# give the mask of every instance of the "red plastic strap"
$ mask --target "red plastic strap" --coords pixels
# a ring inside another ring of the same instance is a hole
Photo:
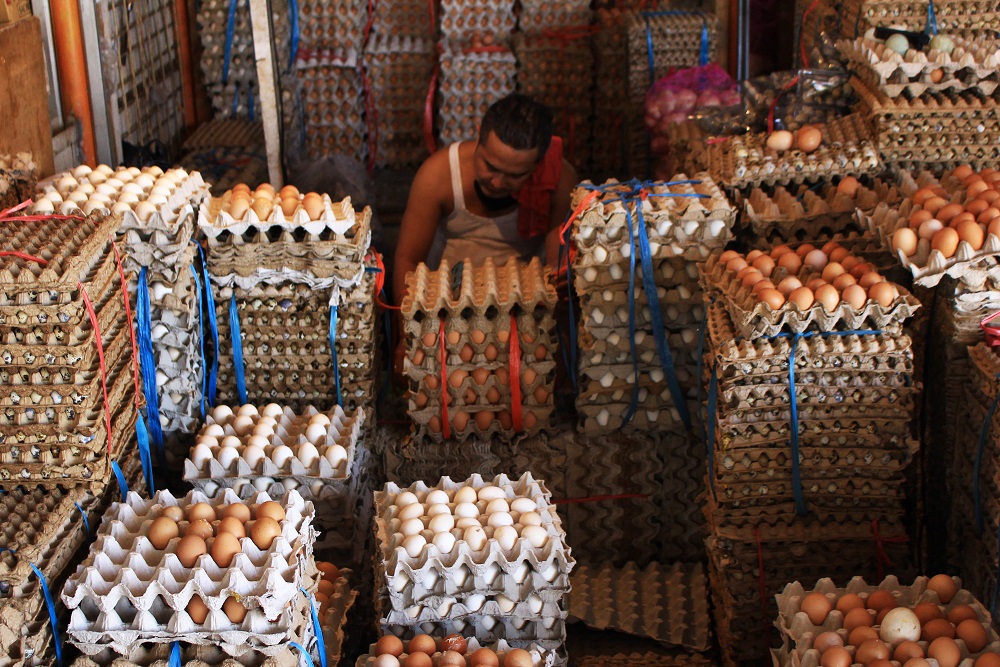
[[[558,505],[561,504],[581,504],[595,502],[601,502],[611,500],[636,499],[643,499],[651,497],[651,494],[645,493],[628,493],[624,494],[616,494],[592,496],[586,497],[566,499],[552,501],[552,504]]]
[[[97,346],[100,366],[102,387],[104,402],[104,409],[107,432],[107,447],[109,456],[112,452],[112,441],[111,408],[109,401],[107,387],[107,372],[102,337],[97,316],[92,303],[82,283],[78,283],[78,289],[81,291],[84,304],[95,332],[95,338]]]
[[[565,234],[575,220],[589,207],[590,203],[596,199],[601,193],[597,190],[593,190],[588,194],[574,210],[560,229],[559,236],[560,245],[566,245]]]
[[[819,0],[813,0],[812,4],[803,12],[801,29],[800,30],[800,42],[799,47],[802,60],[802,65],[804,69],[808,69],[808,58],[803,43],[803,36],[807,17],[812,10],[818,5]]]
[[[37,263],[43,266],[47,265],[48,261],[42,258],[17,251],[0,251],[0,257],[7,256],[11,256]]]
[[[559,40],[565,43],[577,39],[584,39],[597,34],[601,33],[601,26],[597,25],[577,25],[575,26],[568,26],[557,29],[546,29],[541,32],[542,36],[549,39]]]
[[[884,574],[886,567],[890,568],[894,565],[885,550],[884,545],[887,543],[908,543],[908,537],[904,536],[900,536],[888,538],[880,536],[878,519],[871,521],[871,525],[876,551],[877,576],[879,580],[884,579]]]
[[[0,222],[33,222],[49,220],[84,220],[84,217],[75,215],[47,214],[16,216],[12,215],[26,208],[34,203],[33,199],[29,199],[13,207],[0,211]]]
[[[448,412],[449,391],[448,390],[448,376],[446,362],[447,355],[446,346],[445,320],[440,318],[439,339],[440,360],[441,372],[441,410],[442,432],[445,439],[450,439],[450,428]]]
[[[516,317],[511,313],[510,320],[509,349],[509,383],[511,394],[511,407],[514,431],[518,433],[523,431],[522,399],[520,383],[521,371],[521,354]]]
[[[762,542],[759,529],[755,527],[754,532],[757,546],[759,575],[758,580],[760,604],[761,604],[762,642],[765,648],[769,648],[770,644],[769,637],[769,624],[768,599],[765,572]]]
[[[1000,327],[992,326],[988,326],[991,321],[1000,316],[1000,310],[982,320],[980,326],[985,335],[985,341],[989,346],[994,347],[1000,346]]]
[[[111,244],[116,257],[122,288],[122,292],[126,315],[133,353],[133,371],[135,387],[135,400],[137,412],[140,408],[140,400],[141,388],[139,376],[139,363],[135,331],[132,325],[133,319],[127,289],[127,282],[120,253],[114,241],[113,235],[109,235],[111,239]]]
[[[401,310],[401,307],[389,304],[383,301],[381,297],[386,278],[386,271],[382,254],[374,250],[374,255],[379,272],[376,275],[376,305],[384,309],[391,310]]]
[[[423,132],[425,144],[431,154],[437,152],[437,146],[433,131],[434,119],[434,104],[436,92],[437,80],[439,75],[440,61],[440,48],[438,48],[436,53],[434,66],[427,93],[424,106],[423,128]]]

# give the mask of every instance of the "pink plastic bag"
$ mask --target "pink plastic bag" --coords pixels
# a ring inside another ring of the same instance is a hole
[[[701,66],[673,70],[652,85],[646,95],[644,121],[652,140],[653,155],[660,155],[664,147],[663,142],[656,139],[666,137],[666,129],[669,125],[684,122],[693,111],[710,107],[729,107],[741,104],[738,86],[725,70],[714,63]]]

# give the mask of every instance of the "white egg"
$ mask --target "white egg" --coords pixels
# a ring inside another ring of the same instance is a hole
[[[220,487],[217,483],[213,482],[208,482],[203,486],[204,493],[210,497],[215,495],[218,491]]]
[[[423,532],[424,528],[423,522],[418,518],[411,518],[401,522],[399,532],[403,535],[407,537],[420,534]]]
[[[521,536],[529,541],[534,548],[541,548],[548,542],[548,535],[544,528],[537,526],[525,526],[521,532]]]
[[[120,202],[116,202],[110,209],[112,213],[119,214],[124,214],[127,212],[133,210],[129,204]]]
[[[200,471],[201,471],[208,462],[213,457],[211,449],[205,444],[200,443],[191,449],[190,458],[195,467]]]
[[[347,452],[345,448],[338,444],[334,444],[326,449],[324,456],[334,469],[338,469],[347,460]]]
[[[261,447],[251,444],[246,446],[243,452],[243,458],[252,470],[256,470],[259,462],[267,456]]]
[[[117,201],[121,203],[134,204],[138,204],[139,200],[138,196],[132,193],[122,193],[118,196]]]
[[[254,446],[258,447],[262,449],[270,444],[268,438],[258,435],[251,435],[246,441],[247,446]]]
[[[252,480],[254,488],[259,491],[267,491],[275,482],[274,478],[266,477],[257,477]]]
[[[443,514],[451,516],[451,510],[447,504],[438,503],[438,504],[429,505],[425,513],[428,517],[432,517]]]
[[[498,527],[494,532],[493,536],[503,550],[507,551],[513,548],[518,538],[518,533],[512,526],[506,525]]]
[[[515,604],[511,599],[501,594],[495,595],[495,600],[498,604],[501,610],[504,614],[508,614],[514,610]]]
[[[236,495],[242,497],[242,491],[251,481],[244,479],[238,479],[232,482],[232,489]],[[213,493],[209,494],[206,490],[206,494],[210,496],[215,494]]]
[[[477,498],[476,490],[467,486],[463,486],[456,491],[453,499],[455,503],[472,503],[476,502]]]
[[[480,516],[480,512],[478,507],[471,503],[465,502],[457,504],[454,511],[455,516],[462,518],[475,518]]]
[[[481,521],[477,518],[464,517],[456,520],[456,528],[463,531],[471,527],[482,527]]]
[[[78,179],[82,179],[90,174],[92,171],[91,166],[83,164],[76,167],[71,172],[74,178]]]
[[[169,197],[172,193],[173,188],[171,188],[161,184],[154,184],[154,186],[150,189],[149,194],[150,197],[155,196],[161,196],[165,198]]]
[[[286,492],[296,489],[300,486],[300,482],[294,478],[286,478],[281,482]]]
[[[330,418],[326,414],[320,413],[311,417],[309,421],[309,425],[313,425],[316,424],[325,427],[329,426],[331,422]]]
[[[226,435],[222,440],[220,444],[224,447],[229,447],[238,448],[242,446],[242,442],[240,438],[236,436],[232,435]]]
[[[205,426],[202,432],[202,435],[220,438],[225,436],[225,431],[223,427],[219,424],[210,424]]]
[[[285,445],[281,445],[276,447],[275,447],[271,454],[271,460],[279,469],[283,469],[289,460],[294,457],[294,453],[291,448]]]
[[[424,514],[424,506],[420,503],[414,503],[401,509],[397,516],[399,520],[404,521],[410,519],[422,517]]]
[[[478,499],[489,502],[490,501],[499,498],[504,498],[506,494],[502,489],[496,486],[491,485],[480,488],[478,492]]]
[[[117,198],[119,193],[117,189],[111,185],[105,182],[98,184],[95,189],[96,192],[107,196]]]
[[[449,532],[440,532],[435,535],[433,539],[433,543],[442,554],[450,554],[454,548],[456,541],[456,537]]]
[[[141,174],[135,178],[135,183],[137,184],[145,190],[147,190],[153,186],[155,182],[153,177],[148,174]]]
[[[124,184],[128,183],[134,179],[134,175],[125,168],[120,168],[115,171],[114,178],[119,180]]]
[[[313,424],[308,426],[305,433],[307,440],[314,444],[323,444],[326,440],[327,431],[326,427],[318,424]]]
[[[262,416],[266,417],[270,417],[275,419],[279,417],[283,414],[283,410],[281,406],[274,403],[270,403],[265,406],[262,412]]]
[[[325,488],[325,483],[322,481],[318,481],[310,484],[310,492],[315,498],[319,498],[322,494]]]
[[[502,526],[512,526],[514,522],[512,516],[507,512],[496,512],[488,516],[488,526],[496,528]]]
[[[435,533],[448,532],[452,530],[455,526],[454,518],[449,514],[436,514],[429,520],[428,528]]]
[[[159,166],[153,165],[154,166],[147,167],[143,169],[144,172],[155,178],[163,175],[163,170]]]
[[[53,202],[46,198],[41,198],[36,201],[32,208],[32,213],[37,214],[49,214],[54,213],[55,209]]]
[[[59,209],[60,215],[77,215],[80,213],[80,209],[76,202],[70,201],[65,201],[60,205]]]
[[[234,415],[233,411],[229,406],[221,405],[212,409],[212,419],[217,423],[223,423]]]
[[[236,434],[241,437],[250,434],[254,426],[253,418],[247,415],[240,414],[232,421],[231,425]]]
[[[307,468],[311,468],[319,457],[319,453],[316,447],[311,443],[302,443],[297,448],[296,455],[300,462]]]
[[[216,447],[220,445],[217,438],[213,436],[202,434],[197,437],[196,442],[198,444],[203,444],[208,447]]]
[[[524,526],[541,526],[542,522],[541,517],[536,511],[523,512],[519,517],[519,522]]]
[[[216,455],[217,461],[221,464],[224,469],[228,470],[234,461],[240,458],[240,453],[236,448],[224,446],[225,447],[220,447]]]
[[[246,404],[239,407],[238,414],[244,416],[257,417],[259,413],[255,405],[250,404]]]
[[[535,502],[529,498],[523,497],[516,497],[510,503],[510,510],[518,512],[526,512],[533,511],[537,508]]]
[[[267,424],[273,428],[277,427],[278,422],[275,418],[268,416],[262,416],[257,420],[257,424]]]
[[[505,499],[501,498],[495,498],[497,499],[490,500],[486,507],[485,514],[492,514],[498,512],[510,512],[510,507]]]
[[[88,215],[95,211],[100,209],[105,208],[104,203],[90,199],[89,199],[83,204],[83,209],[84,213]]]
[[[443,504],[447,505],[450,501],[450,499],[445,491],[439,489],[435,489],[428,492],[425,501],[428,505]]]
[[[123,186],[122,191],[139,195],[145,194],[141,185],[133,182],[128,182]]]
[[[397,495],[395,504],[400,508],[419,502],[418,499],[414,493],[408,491],[404,491]]]
[[[114,173],[114,169],[106,164],[102,164],[97,166],[94,170],[94,172],[100,173],[108,177],[112,176]]]
[[[272,437],[275,432],[272,424],[262,422],[257,424],[252,431],[253,436],[268,438]]]
[[[422,535],[416,534],[405,538],[402,545],[408,556],[412,558],[417,558],[424,549],[426,545],[426,540]]]
[[[140,221],[147,222],[151,217],[151,216],[157,212],[156,206],[148,201],[142,201],[135,207],[135,212]]]
[[[145,201],[159,208],[164,208],[168,203],[168,199],[165,195],[158,193],[154,194],[150,194]]]
[[[60,179],[57,184],[58,189],[62,191],[71,191],[77,187],[78,183],[77,179],[72,176],[67,174]]]
[[[473,551],[480,551],[487,545],[488,538],[482,527],[477,525],[467,528],[463,533],[463,539]]]

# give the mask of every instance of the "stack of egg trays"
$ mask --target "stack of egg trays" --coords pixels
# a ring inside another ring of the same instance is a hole
[[[90,483],[96,491],[111,478],[110,461],[121,458],[134,437],[135,409],[134,360],[124,306],[127,297],[112,244],[121,219],[94,214],[87,218],[68,222],[51,218],[26,225],[13,222],[0,223],[0,249],[46,260],[44,267],[29,259],[9,257],[0,272],[0,330],[4,348],[0,353],[5,362],[0,393],[0,481],[1,485]],[[98,342],[83,299],[84,290],[91,297],[102,340],[104,359],[98,354]],[[106,411],[111,411],[111,434],[107,432]],[[102,381],[102,364],[106,370],[106,383]],[[108,401],[103,400],[106,385]]]
[[[481,441],[471,439],[458,447],[443,447],[437,442],[404,432],[396,434],[385,447],[386,479],[400,486],[407,486],[417,481],[438,476],[460,477],[467,474],[476,473],[486,478],[494,476],[505,469],[502,457],[495,452],[496,439]]]
[[[215,496],[221,488],[231,489],[244,501],[260,491],[278,495],[294,489],[305,499],[317,505],[317,520],[344,516],[353,510],[354,500],[351,496],[351,476],[364,417],[363,409],[348,416],[339,405],[324,413],[331,421],[324,437],[324,448],[340,444],[348,453],[342,466],[334,468],[322,452],[309,466],[294,456],[279,467],[267,455],[253,466],[241,456],[225,466],[216,458],[197,462],[190,457],[184,463],[184,479],[208,496]],[[310,406],[304,411],[298,413],[286,407],[282,411],[274,434],[268,438],[272,448],[284,445],[294,449],[307,441],[306,432],[310,419],[321,412]],[[231,436],[239,440],[226,445],[235,447],[241,455],[252,435],[250,429],[240,436],[235,429],[233,413],[217,420],[213,412],[209,414],[196,442],[200,442],[203,436],[212,437],[219,443]],[[220,445],[208,444],[214,457],[220,449]],[[222,437],[207,435],[218,432],[217,426],[223,430]],[[251,415],[254,427],[260,418]]]
[[[530,653],[531,665],[539,667],[551,667],[568,664],[564,653],[553,651],[547,651],[535,645],[527,645],[526,650]],[[465,654],[470,656],[482,648],[487,648],[493,651],[502,664],[507,652],[513,648],[508,642],[501,640],[490,645],[478,641],[474,638],[469,638]],[[376,644],[371,644],[366,654],[359,656],[354,667],[376,667],[378,658]],[[408,656],[405,652],[399,656],[404,665]]]
[[[816,336],[799,340],[795,348],[796,384],[800,456],[798,474],[809,511],[841,512],[847,521],[877,512],[885,522],[900,521],[904,513],[905,471],[920,447],[911,434],[920,387],[913,379],[913,356],[910,339],[904,334],[855,335]],[[706,378],[714,371],[719,388],[715,415],[707,414],[706,427],[713,436],[708,482],[715,515],[720,522],[731,519],[738,526],[758,513],[795,512],[793,456],[789,444],[791,400],[788,383],[788,366],[793,343],[789,337],[746,339],[739,336],[723,306],[710,303],[706,341]]]
[[[364,47],[365,29],[370,19],[369,12],[370,4],[351,0],[303,0],[298,3],[299,12],[300,48],[309,50],[347,48],[359,51]]]
[[[563,154],[572,165],[579,165],[581,157],[589,157],[592,127],[594,70],[588,23],[581,27],[561,33],[532,34],[521,32],[514,36],[513,47],[518,63],[517,90],[548,106],[552,111],[554,118],[553,133],[563,139]]]
[[[239,117],[253,120],[260,115],[261,107],[249,3],[232,3],[228,0],[208,0],[200,4],[197,14],[198,31],[202,41],[200,65],[215,116],[229,118]],[[271,32],[277,58],[277,71],[288,72],[291,51],[291,24],[288,4],[280,3],[272,10]],[[231,30],[229,26],[230,8],[235,8]],[[227,39],[229,43],[227,67]]]
[[[421,481],[403,489],[391,483],[375,495],[376,572],[377,598],[384,613],[381,623],[383,632],[407,639],[421,632],[438,636],[459,633],[474,637],[480,642],[495,642],[502,639],[517,648],[535,643],[545,649],[559,649],[565,640],[566,599],[570,589],[570,573],[575,564],[566,541],[566,535],[544,483],[526,472],[519,479],[513,480],[502,474],[488,482],[476,474],[463,482],[456,482],[445,476],[433,488]],[[438,489],[453,493],[464,486],[479,490],[487,485],[502,488],[506,498],[529,497],[536,503],[549,539],[541,549],[536,549],[522,537],[508,554],[492,538],[481,551],[474,551],[460,537],[449,555],[443,554],[430,542],[416,558],[411,558],[399,543],[396,497],[407,491],[423,499],[431,490]],[[498,596],[506,598],[508,610],[502,611]]]
[[[502,41],[488,48],[473,48],[469,39],[445,39],[440,43],[442,50],[439,59],[439,75],[437,89],[437,125],[442,145],[477,138],[480,120],[489,106],[503,97],[515,91],[517,64],[515,56]]]
[[[906,532],[902,525],[868,521],[851,524],[839,521],[835,515],[819,514],[791,518],[789,514],[761,518],[744,529],[722,528],[714,524],[709,511],[709,536],[706,541],[716,635],[723,652],[723,664],[738,664],[744,661],[766,659],[776,639],[773,623],[779,612],[774,598],[788,581],[816,581],[825,577],[845,582],[858,575],[877,580],[881,571],[891,569],[897,576],[906,577],[913,572]],[[880,561],[879,550],[886,558]]]
[[[444,260],[436,272],[421,264],[407,278],[407,294],[402,304],[408,352],[403,367],[410,384],[410,415],[420,436],[442,441],[445,404],[452,437],[458,440],[486,440],[494,434],[513,436],[512,426],[501,423],[500,414],[510,415],[514,403],[510,388],[512,318],[516,323],[520,352],[520,390],[524,433],[535,433],[548,427],[554,404],[555,359],[557,340],[555,329],[556,292],[549,280],[549,270],[535,257],[529,264],[512,259],[498,268],[489,257],[482,266],[473,268],[469,259],[452,267]],[[485,412],[494,415],[485,429],[477,421],[476,416]],[[447,387],[442,386],[441,378],[447,372]],[[493,401],[488,396],[492,391],[499,393]],[[443,351],[439,332],[444,329]],[[442,353],[446,355],[444,370],[441,363]]]
[[[627,100],[627,116],[629,164],[630,173],[645,174],[650,170],[648,136],[643,121],[646,94],[653,83],[669,73],[674,68],[694,67],[700,64],[703,38],[707,37],[709,62],[714,61],[718,42],[718,20],[714,15],[697,12],[684,12],[673,14],[659,14],[655,12],[629,13],[624,28],[626,34]]]
[[[920,0],[845,0],[840,8],[841,24],[845,26],[854,26],[853,36],[864,35],[871,27],[902,27],[908,30],[923,31],[927,25],[927,3]],[[934,5],[938,28],[941,32],[952,34],[956,33],[995,34],[1000,30],[1000,12],[991,0],[937,0]]]
[[[300,51],[295,62],[296,76],[301,87],[307,155],[313,160],[334,153],[344,153],[364,163],[368,156],[366,107],[364,81],[358,50],[341,47]]]
[[[945,616],[958,606],[971,607],[978,622],[982,624],[987,643],[980,651],[974,652],[959,638],[963,659],[973,661],[985,654],[996,654],[1000,648],[1000,640],[991,624],[991,614],[973,593],[962,587],[962,579],[951,577],[958,590],[948,604],[942,604],[938,594],[926,587],[930,579],[925,576],[916,577],[911,585],[901,585],[896,575],[890,575],[876,585],[868,584],[863,577],[853,577],[844,588],[838,588],[832,579],[826,578],[817,581],[813,589],[808,591],[799,581],[788,584],[776,597],[778,616],[775,623],[782,637],[782,648],[772,650],[773,664],[779,667],[794,665],[814,667],[820,663],[820,652],[813,647],[813,642],[822,632],[829,631],[842,636],[847,634],[844,624],[844,614],[833,609],[821,625],[813,625],[801,606],[804,599],[810,593],[821,593],[833,604],[844,595],[853,594],[865,599],[877,591],[890,591],[898,606],[911,608],[926,602],[943,607]]]
[[[437,32],[437,17],[434,9],[435,5],[431,5],[425,0],[395,0],[391,2],[375,2],[374,7],[374,12],[372,16],[372,33],[383,35],[405,35],[430,39],[436,38]]]
[[[299,651],[289,646],[282,651],[272,656],[256,653],[250,653],[234,658],[218,647],[202,644],[181,644],[181,666],[186,667],[308,667],[309,664]],[[172,647],[168,644],[141,645],[126,655],[121,655],[109,649],[90,656],[80,656],[70,663],[70,667],[170,667],[170,655]]]
[[[636,256],[635,304],[635,360],[632,356],[628,303],[630,253],[638,253],[638,238],[630,241],[628,223],[638,224],[636,185],[611,180],[602,185],[603,190],[573,222],[572,239],[577,251],[573,264],[574,286],[580,297],[579,334],[579,391],[577,402],[581,433],[595,435],[624,426],[635,384],[639,385],[638,409],[627,427],[632,430],[683,427],[656,350],[649,299],[638,275],[641,266]],[[641,204],[643,220],[649,240],[657,291],[653,302],[660,310],[681,388],[690,399],[696,395],[699,329],[703,310],[695,263],[731,239],[736,212],[717,185],[704,172],[690,179],[682,173],[672,179],[678,186],[654,181],[643,186],[652,195]],[[593,191],[581,186],[572,194],[575,207]]]
[[[571,0],[567,2],[553,3],[542,0],[521,0],[518,21],[518,29],[524,33],[540,33],[549,30],[591,25],[593,15],[590,2],[586,0]]]
[[[870,120],[874,145],[887,165],[893,169],[916,171],[926,169],[936,172],[946,171],[964,163],[979,169],[995,164],[1000,155],[1000,122],[995,111],[1000,95],[1000,90],[988,96],[974,90],[960,93],[933,92],[916,99],[905,97],[892,99],[855,78],[850,81],[860,99],[856,110]]]
[[[377,111],[377,143],[375,147],[375,165],[379,167],[402,168],[419,166],[428,154],[424,138],[424,103],[434,70],[436,59],[433,40],[427,38],[405,35],[388,35],[374,34],[365,47],[365,69],[370,82],[374,107]]]
[[[0,211],[13,207],[30,198],[37,180],[38,169],[32,158],[31,154],[27,152],[12,154],[0,154]]]
[[[337,330],[335,338],[341,401],[346,408],[352,410],[362,407],[366,408],[369,424],[373,417],[382,359],[378,353],[384,325],[376,305],[380,269],[375,253],[370,249],[364,260],[364,270],[358,282],[339,291]]]
[[[440,31],[443,38],[460,40],[467,39],[474,35],[490,35],[499,40],[505,40],[513,33],[517,20],[515,13],[515,2],[511,0],[441,0],[440,11]]]
[[[254,650],[269,656],[282,652],[288,640],[301,640],[312,625],[308,601],[299,588],[314,589],[317,574],[313,556],[315,507],[293,490],[278,500],[287,514],[280,523],[282,532],[268,549],[261,552],[248,537],[240,539],[242,548],[227,568],[218,567],[210,554],[201,555],[193,568],[182,567],[175,552],[180,539],[174,537],[162,552],[153,547],[145,532],[166,505],[186,508],[203,501],[218,510],[241,501],[230,489],[211,498],[196,490],[179,499],[161,490],[148,500],[134,493],[108,508],[89,555],[63,587],[62,601],[72,613],[66,635],[87,656],[109,649],[126,656],[144,642],[167,643],[179,640],[195,644],[215,644],[235,658]],[[242,624],[231,623],[221,608],[229,596],[234,596],[249,610]],[[198,595],[210,610],[205,623],[198,625],[185,610],[193,595]],[[256,505],[273,499],[265,493],[257,493],[250,501]]]

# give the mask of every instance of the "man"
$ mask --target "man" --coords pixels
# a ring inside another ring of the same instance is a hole
[[[394,263],[393,284],[395,298],[400,302],[405,294],[405,276],[422,261],[435,270],[443,258],[452,266],[467,258],[479,266],[490,256],[498,266],[511,257],[526,260],[539,255],[555,270],[559,246],[558,230],[569,212],[571,191],[578,182],[574,168],[562,158],[561,139],[552,136],[552,115],[549,109],[525,96],[512,93],[491,106],[482,119],[478,141],[459,142],[433,154],[418,170],[410,191],[407,207],[401,222]]]

